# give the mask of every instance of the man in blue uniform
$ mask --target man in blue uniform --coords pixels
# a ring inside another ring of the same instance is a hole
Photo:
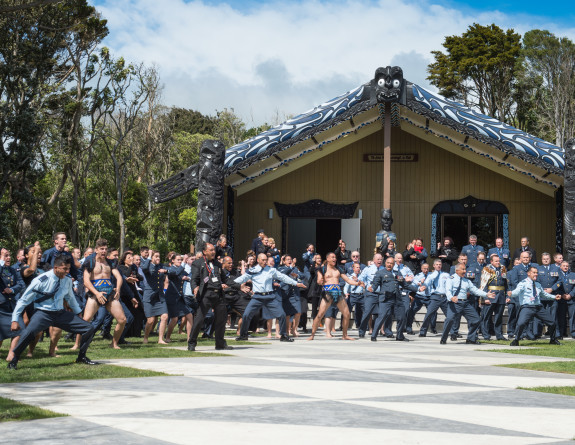
[[[506,340],[502,332],[503,316],[507,295],[507,272],[505,267],[500,265],[500,258],[495,254],[493,254],[489,265],[485,267],[483,273],[490,275],[487,284],[487,289],[495,293],[495,298],[491,300],[486,300],[481,312],[481,331],[485,340],[490,340],[489,325],[492,315],[494,316],[493,325],[497,340]]]
[[[528,278],[522,280],[512,292],[512,297],[517,298],[520,309],[517,324],[517,337],[509,344],[512,346],[519,346],[519,341],[523,331],[530,321],[536,318],[540,320],[549,327],[550,335],[550,344],[561,345],[555,336],[555,321],[541,303],[541,299],[557,300],[562,297],[559,295],[553,295],[545,291],[540,283],[536,281],[538,276],[538,269],[534,266],[530,266],[527,273]]]
[[[477,244],[477,236],[472,234],[469,238],[469,244],[463,247],[461,253],[466,255],[468,259],[468,264],[472,264],[477,261],[477,254],[480,252],[484,252],[484,248]]]
[[[411,335],[413,334],[412,326],[416,315],[423,306],[429,309],[430,301],[430,293],[429,288],[425,287],[424,283],[429,273],[429,264],[424,262],[421,266],[421,272],[414,277],[413,282],[418,288],[412,301],[410,307],[407,317],[406,332]],[[431,324],[434,329],[434,320],[432,317]],[[434,317],[436,319],[436,313]]]
[[[545,291],[550,294],[556,295],[560,294],[562,282],[559,278],[560,269],[555,264],[551,264],[551,255],[545,251],[541,257],[541,265],[538,266],[538,275],[537,280],[542,286]],[[556,337],[562,336],[559,332],[557,324],[557,315],[558,301],[554,300],[543,300],[541,302],[544,308],[548,309],[551,316],[556,322]],[[536,338],[540,338],[543,333],[543,326],[539,319],[533,319],[533,329]]]
[[[234,280],[235,283],[242,284],[251,281],[253,295],[243,315],[243,321],[239,335],[235,340],[247,340],[249,326],[252,318],[259,309],[265,306],[273,317],[279,319],[281,337],[279,341],[286,342],[291,342],[294,340],[288,336],[286,326],[286,316],[281,303],[281,299],[277,298],[277,295],[273,285],[274,280],[280,281],[290,285],[305,289],[307,287],[303,283],[299,283],[293,279],[266,265],[267,261],[267,255],[261,252],[257,257],[257,265],[251,268],[239,277]]]
[[[510,261],[510,250],[503,247],[503,239],[498,237],[495,241],[496,246],[488,250],[487,260],[490,261],[491,256],[494,254],[498,255],[500,259],[500,265],[504,267],[509,271]]]
[[[441,259],[436,259],[433,264],[434,271],[428,275],[423,284],[430,294],[430,302],[427,311],[420,329],[419,337],[426,337],[428,327],[440,308],[446,317],[447,315],[447,304],[445,287],[450,275],[442,270],[443,263]]]
[[[351,261],[345,264],[345,273],[349,275],[353,273],[354,265],[357,264],[360,266],[360,272],[364,270],[367,266],[365,264],[361,263],[360,257],[360,253],[357,251],[352,251],[351,254]]]
[[[355,319],[356,327],[359,329],[363,317],[364,307],[364,288],[358,284],[357,286],[346,283],[343,291],[345,295],[350,313],[355,309]],[[352,272],[347,274],[350,278],[358,280],[361,272],[360,265],[359,263],[353,263],[353,267]]]
[[[468,324],[468,335],[465,343],[475,344],[479,344],[477,337],[477,330],[480,322],[480,318],[472,305],[468,302],[467,295],[468,293],[485,298],[494,298],[495,294],[491,291],[487,293],[476,288],[470,280],[465,277],[466,271],[464,264],[458,264],[455,270],[455,274],[446,282],[446,295],[448,303],[447,317],[445,323],[442,337],[440,343],[445,344],[449,332],[457,316],[463,315],[466,319]]]
[[[79,262],[75,260],[70,252],[65,251],[67,240],[66,234],[63,232],[58,232],[54,234],[53,239],[54,246],[43,253],[40,262],[40,267],[46,271],[51,270],[53,266],[54,261],[57,256],[65,256],[70,258],[71,263],[70,274],[74,280],[78,281],[82,279],[80,271],[81,266]]]
[[[515,260],[516,258],[520,258],[520,254],[523,252],[528,252],[530,255],[530,261],[535,262],[537,257],[535,249],[533,249],[530,245],[530,241],[528,237],[522,237],[520,242],[521,246],[517,248],[514,252],[512,260]]]
[[[52,270],[35,278],[19,300],[13,313],[11,330],[16,331],[20,329],[19,320],[22,313],[29,304],[33,303],[36,310],[29,323],[22,333],[18,344],[13,350],[14,356],[8,364],[8,369],[17,369],[17,363],[21,354],[34,339],[37,334],[50,326],[55,326],[73,333],[82,335],[80,350],[76,362],[91,365],[97,364],[86,357],[86,352],[92,340],[95,331],[91,324],[77,316],[81,311],[73,292],[72,281],[67,275],[70,271],[70,259],[65,256],[57,256],[53,261],[53,266]],[[74,313],[66,311],[63,304],[65,300]]]
[[[568,261],[563,261],[561,264],[560,278],[562,282],[562,301],[564,301],[568,312],[568,323],[566,327],[568,335],[575,339],[575,273],[570,270]],[[563,334],[564,330],[562,326],[559,331]]]
[[[516,326],[519,308],[516,299],[512,297],[512,292],[520,282],[527,278],[527,272],[531,266],[537,266],[537,264],[531,264],[531,254],[526,251],[520,254],[520,264],[514,266],[508,275],[508,297],[507,301],[508,305],[508,321],[507,332],[509,338],[513,338],[516,333]],[[529,340],[535,340],[533,333],[529,330],[523,333],[525,334]]]
[[[381,327],[392,315],[392,309],[395,314],[397,322],[397,330],[396,341],[410,341],[403,334],[406,321],[406,315],[405,306],[402,295],[403,287],[408,287],[412,290],[414,290],[400,270],[394,270],[395,258],[387,257],[385,264],[385,268],[378,271],[373,278],[371,285],[368,287],[368,291],[377,293],[379,298],[379,314],[374,324],[371,341],[377,341],[378,333]]]
[[[359,329],[359,338],[364,338],[369,325],[369,321],[373,313],[378,309],[379,303],[379,299],[378,295],[367,290],[371,284],[374,276],[378,270],[382,269],[383,256],[379,253],[376,253],[373,257],[372,264],[364,269],[360,274],[357,281],[362,282],[366,290],[364,293],[364,310]]]
[[[1,249],[0,252],[0,346],[4,339],[11,339],[11,349],[16,346],[20,332],[11,330],[12,314],[17,302],[18,295],[24,290],[25,285],[20,272],[17,272],[11,265],[11,257],[10,252],[6,249]],[[12,360],[12,353],[8,354],[7,360]],[[20,320],[23,328],[23,320]]]

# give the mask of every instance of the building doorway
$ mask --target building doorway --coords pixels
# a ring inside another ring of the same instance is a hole
[[[359,219],[309,218],[288,218],[287,245],[287,252],[299,259],[306,249],[307,243],[311,243],[315,246],[315,251],[321,255],[324,260],[328,252],[334,252],[338,247],[339,240],[343,239],[346,243],[347,250],[359,250],[360,240],[360,228]]]
[[[498,229],[499,227],[498,221],[499,215],[442,215],[442,237],[449,236],[454,240],[454,244],[458,250],[468,244],[469,236],[472,234],[476,235],[478,240],[478,245],[483,246],[486,251],[495,246],[495,239],[500,236]]]
[[[454,241],[455,247],[459,249],[468,244],[469,235],[473,234],[478,237],[478,242],[486,251],[494,246],[495,239],[499,237],[503,239],[504,247],[509,249],[509,212],[506,206],[499,202],[478,199],[472,196],[468,196],[462,199],[443,201],[436,204],[432,210],[431,245],[431,254],[436,254],[437,243],[442,241],[445,236],[451,237]]]

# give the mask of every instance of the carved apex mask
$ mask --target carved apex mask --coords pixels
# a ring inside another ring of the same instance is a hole
[[[371,90],[371,100],[376,103],[396,102],[405,105],[406,103],[406,84],[401,67],[395,66],[394,67],[389,66],[385,67],[381,67],[376,69],[374,78],[371,82],[372,89]]]

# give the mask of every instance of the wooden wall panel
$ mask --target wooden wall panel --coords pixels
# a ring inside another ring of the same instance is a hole
[[[402,246],[414,237],[422,237],[428,250],[431,233],[431,210],[438,201],[457,199],[472,195],[476,198],[503,202],[509,209],[510,248],[516,248],[522,235],[531,237],[531,243],[538,252],[547,251],[553,252],[555,247],[555,199],[505,177],[506,171],[502,166],[500,174],[476,165],[472,161],[456,155],[394,127],[392,133],[392,153],[417,153],[419,162],[393,162],[391,176],[391,197],[394,222],[393,227]],[[358,209],[364,211],[361,226],[361,247],[363,260],[372,256],[375,235],[380,229],[380,216],[383,192],[383,163],[363,161],[363,154],[383,153],[383,129],[332,154],[238,197],[236,201],[236,257],[246,251],[260,226],[281,245],[281,219],[277,215],[273,202],[298,203],[314,198],[336,203],[350,203],[359,201]],[[274,208],[274,219],[268,220],[268,208]],[[328,144],[323,150],[329,150]]]

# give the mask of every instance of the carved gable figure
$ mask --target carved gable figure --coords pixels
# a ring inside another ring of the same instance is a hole
[[[371,82],[371,101],[374,103],[396,102],[405,105],[406,103],[406,82],[403,76],[403,72],[401,68],[397,66],[388,66],[386,67],[380,67],[376,69],[374,78]]]

